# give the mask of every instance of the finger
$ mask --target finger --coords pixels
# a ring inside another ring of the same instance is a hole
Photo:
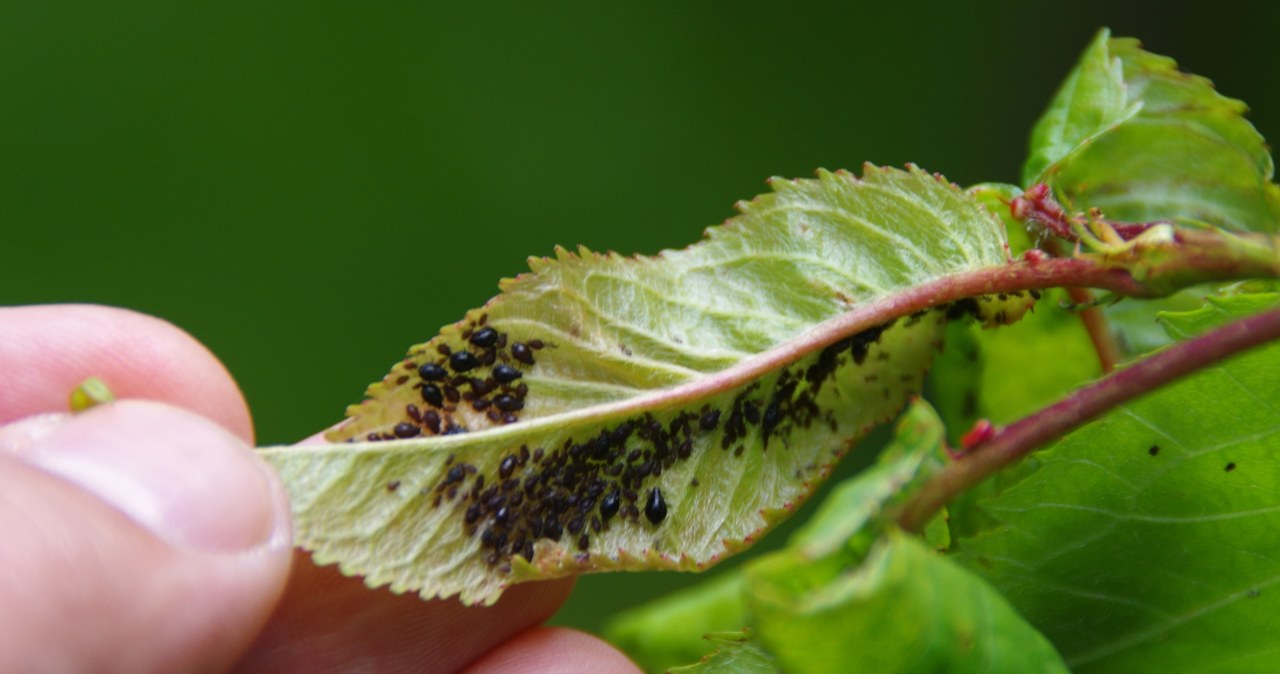
[[[526,631],[467,668],[466,674],[638,674],[641,670],[618,650],[594,636],[564,628],[539,628]]]
[[[286,592],[268,626],[234,670],[238,672],[344,672],[356,670],[383,671],[454,672],[483,655],[507,639],[548,619],[570,594],[572,579],[522,584],[509,589],[495,605],[488,607],[464,607],[454,599],[425,601],[413,594],[395,595],[385,588],[369,589],[359,578],[343,576],[335,566],[317,567],[306,552],[298,552]]]
[[[227,428],[247,442],[253,443],[252,423],[243,396],[220,362],[194,338],[166,321],[127,310],[93,305],[45,305],[39,306],[0,308],[0,371],[5,373],[4,385],[0,387],[0,424],[44,412],[66,411],[69,393],[88,377],[97,376],[107,384],[118,398],[137,398],[163,401],[195,412]]]
[[[0,671],[65,671],[132,672],[207,671],[225,668],[248,644],[265,621],[284,586],[290,559],[288,506],[282,490],[268,469],[241,440],[209,421],[186,411],[152,402],[122,401],[75,415],[9,454],[0,452],[0,602]],[[22,428],[0,427],[0,444]]]
[[[266,630],[235,669],[240,672],[343,672],[368,665],[379,671],[455,672],[509,638],[547,620],[566,601],[574,583],[572,578],[514,585],[491,607],[465,607],[454,599],[425,601],[413,594],[396,595],[385,588],[368,588],[360,578],[343,576],[336,566],[316,566],[308,552],[298,551],[295,557],[288,588]],[[325,443],[322,432],[303,440],[300,445]]]

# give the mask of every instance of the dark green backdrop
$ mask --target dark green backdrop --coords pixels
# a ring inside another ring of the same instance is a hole
[[[986,180],[1015,181],[1030,124],[1099,25],[1136,37],[1253,105],[1255,122],[1268,138],[1280,135],[1278,12],[1230,3],[1148,3],[1127,10],[1112,2],[951,4],[896,2],[886,9],[855,3],[577,3],[576,7],[411,2],[0,2],[0,303],[104,302],[158,314],[189,330],[222,357],[252,403],[261,443],[289,442],[333,423],[409,347],[493,294],[497,279],[523,271],[525,257],[562,244],[648,253],[689,243],[732,212],[732,202],[758,193],[769,175],[808,176],[815,169],[915,162],[963,184]],[[647,574],[588,577],[558,620],[592,629],[609,613],[694,578]]]

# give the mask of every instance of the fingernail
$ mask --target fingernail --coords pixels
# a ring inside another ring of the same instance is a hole
[[[76,415],[44,433],[17,454],[23,460],[91,492],[167,542],[208,552],[238,552],[266,545],[288,545],[288,513],[283,493],[263,462],[238,438],[210,421],[190,412],[151,401],[124,401],[102,405]]]
[[[69,413],[44,413],[20,419],[0,427],[0,453],[20,454],[25,452],[32,446],[36,444],[71,417]]]

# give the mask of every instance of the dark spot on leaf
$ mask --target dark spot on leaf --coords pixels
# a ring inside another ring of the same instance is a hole
[[[1224,468],[1225,472],[1230,472],[1236,469],[1236,465],[1234,462],[1228,462]]]
[[[1152,444],[1147,451],[1150,456],[1157,456],[1160,450],[1160,448],[1158,445]]]
[[[981,311],[978,302],[973,298],[964,298],[953,303],[947,306],[945,314],[947,320],[954,320],[962,318],[966,316],[976,316]]]

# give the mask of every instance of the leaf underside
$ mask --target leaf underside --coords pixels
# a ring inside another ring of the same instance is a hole
[[[493,602],[510,583],[596,570],[649,568],[700,570],[746,545],[805,499],[858,437],[892,416],[914,392],[939,345],[947,317],[970,311],[992,320],[977,302],[875,324],[808,354],[791,348],[793,341],[847,312],[931,280],[1007,262],[1003,227],[989,212],[954,186],[913,166],[904,171],[866,166],[863,177],[821,171],[815,180],[772,181],[774,192],[738,206],[742,212],[689,248],[648,258],[558,250],[555,259],[531,259],[532,272],[501,283],[502,294],[408,353],[329,438],[337,444],[263,450],[291,492],[298,542],[323,563],[338,562],[345,573],[364,575],[368,583],[430,597],[459,595],[464,603]],[[1014,299],[1011,314],[1023,312],[1030,301]]]
[[[960,542],[960,559],[1002,591],[1028,620],[1052,639],[1074,672],[1156,672],[1272,671],[1280,592],[1276,561],[1280,556],[1280,476],[1274,460],[1280,448],[1280,348],[1274,345],[1251,351],[1142,398],[1073,433],[1039,455],[1039,470],[980,506],[999,521],[999,528]],[[1164,315],[1163,321],[1176,339],[1278,303],[1275,294],[1218,298],[1197,312]]]
[[[779,670],[791,672],[973,672],[1018,674],[1067,671],[1051,645],[1012,610],[1007,601],[977,576],[936,553],[936,547],[904,534],[893,526],[893,509],[939,471],[946,460],[941,421],[926,401],[916,400],[898,420],[894,438],[873,466],[835,487],[819,510],[782,549],[751,561],[713,586],[704,583],[618,617],[608,631],[610,638],[650,671],[659,671],[682,654],[707,651],[696,630],[703,626],[750,625],[752,640]]]

